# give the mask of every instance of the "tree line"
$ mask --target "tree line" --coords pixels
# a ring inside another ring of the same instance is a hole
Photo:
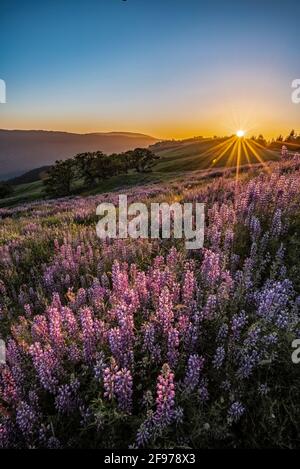
[[[150,172],[159,158],[158,156],[148,149],[142,148],[136,148],[135,150],[131,150],[123,153],[107,155],[101,151],[80,153],[71,158],[61,161],[56,161],[54,165],[47,171],[47,177],[43,180],[47,194],[51,196],[65,196],[71,194],[76,186],[83,188],[87,187],[90,188],[96,185],[103,180],[119,175],[126,174],[130,171],[135,171],[139,173]]]

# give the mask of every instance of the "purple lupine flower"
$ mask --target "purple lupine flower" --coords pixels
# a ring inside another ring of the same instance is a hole
[[[199,383],[200,375],[204,365],[204,358],[196,354],[189,356],[187,370],[184,381],[184,385],[185,385],[188,391],[193,391]]]
[[[11,418],[3,416],[1,419],[0,428],[0,449],[13,449],[16,442],[16,430],[17,430]]]
[[[203,378],[200,380],[199,389],[199,396],[202,402],[206,402],[209,398],[208,386],[208,382],[207,378]]]
[[[228,324],[224,323],[220,326],[217,336],[217,341],[224,341],[226,338],[228,334],[228,328],[229,330]]]
[[[201,272],[203,281],[208,288],[211,289],[215,287],[219,281],[221,277],[220,258],[219,254],[215,253],[211,250],[205,249],[204,252],[204,257],[201,268]]]
[[[73,305],[74,309],[78,310],[86,304],[87,298],[87,294],[85,289],[84,288],[80,288],[77,292],[75,301]]]
[[[56,355],[54,351],[50,345],[48,345],[43,349],[40,343],[37,342],[30,346],[29,352],[32,358],[33,364],[39,377],[41,383],[43,387],[47,390],[54,393],[58,382],[57,377],[59,373],[59,363]]]
[[[16,410],[16,422],[21,432],[25,438],[29,438],[33,432],[36,426],[38,421],[38,417],[34,408],[27,403],[21,401],[18,406]]]
[[[131,372],[125,368],[124,368],[116,373],[115,380],[115,394],[117,398],[119,409],[129,414],[130,414],[132,409],[132,402],[133,382]]]
[[[221,346],[217,348],[213,359],[213,364],[214,368],[219,369],[222,367],[225,357],[225,350],[223,346]]]
[[[58,387],[57,394],[55,400],[55,406],[59,412],[67,414],[71,412],[78,407],[78,392],[80,385],[78,379],[75,379],[69,384],[62,385]]]
[[[233,243],[234,239],[234,231],[230,228],[228,228],[225,233],[224,242],[224,249],[225,253],[229,253],[229,252],[232,248]]]
[[[257,326],[256,326],[249,331],[247,336],[244,342],[245,347],[255,347],[259,340],[261,333],[261,328]]]
[[[235,422],[237,422],[245,412],[245,407],[239,402],[237,401],[232,404],[231,405],[228,411],[228,415],[229,419]]]
[[[181,424],[183,421],[184,416],[184,412],[182,407],[178,407],[174,409],[173,419],[175,424]]]
[[[240,335],[240,333],[242,329],[246,324],[248,319],[246,314],[245,311],[240,312],[242,313],[236,314],[232,317],[231,325],[231,329],[233,334],[233,338],[236,339],[238,339]]]
[[[239,368],[237,372],[237,376],[240,378],[248,378],[252,373],[255,367],[259,362],[261,358],[261,353],[255,349],[251,351],[245,351],[241,354],[240,359],[240,364]]]
[[[153,323],[148,322],[148,323],[143,324],[142,328],[143,338],[143,345],[142,349],[143,351],[147,351],[151,353],[153,349],[155,341],[155,327]]]
[[[261,292],[256,295],[256,300],[258,304],[258,309],[257,314],[262,317],[267,321],[272,321],[277,319],[277,315],[283,313],[289,305],[293,292],[292,284],[289,280],[285,280],[281,282],[269,282]]]
[[[131,324],[129,327],[128,322],[121,327],[116,327],[111,329],[108,333],[108,337],[110,346],[112,353],[116,360],[119,365],[124,367],[131,366],[133,361],[133,327]],[[127,319],[129,320],[129,316]]]
[[[218,303],[217,300],[217,296],[213,294],[209,295],[206,303],[203,309],[202,313],[202,317],[205,319],[212,319],[214,316],[216,312]]]
[[[259,384],[258,389],[258,393],[262,396],[266,396],[269,392],[269,388],[267,384]]]
[[[96,363],[94,366],[94,375],[96,380],[99,381],[103,379],[103,372],[106,367],[104,357],[104,353],[102,352],[96,355],[98,355],[96,359]]]
[[[278,336],[276,332],[272,332],[272,333],[266,335],[262,338],[262,342],[267,345],[267,346],[276,344],[278,341]]]
[[[283,229],[282,218],[282,213],[281,209],[277,209],[274,214],[272,222],[271,230],[271,234],[273,237],[277,237],[281,234]]]
[[[149,441],[151,438],[153,434],[154,427],[152,415],[149,415],[149,416],[140,426],[137,432],[136,439],[136,441],[138,448],[144,447]]]
[[[260,222],[258,218],[254,216],[252,216],[250,222],[250,230],[252,238],[255,241],[257,241],[261,234],[261,226]]]

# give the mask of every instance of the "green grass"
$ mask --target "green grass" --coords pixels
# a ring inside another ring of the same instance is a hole
[[[36,181],[31,183],[14,186],[14,190],[13,194],[9,197],[5,199],[0,200],[0,207],[11,206],[20,204],[24,202],[28,202],[39,199],[44,197],[43,193],[44,187],[42,181]]]
[[[221,156],[224,147],[218,147],[226,139],[204,139],[199,141],[184,143],[179,143],[170,148],[166,145],[161,145],[156,152],[161,158],[156,168],[159,172],[168,172],[171,170],[175,172],[200,170],[217,167],[223,167],[228,165],[235,166],[237,162],[237,151],[229,164],[231,147]],[[263,161],[278,160],[278,152],[270,150],[266,148],[254,148]],[[249,164],[246,153],[241,147],[240,161],[240,165]],[[249,159],[251,164],[257,164],[259,160],[254,153],[249,153]],[[215,158],[218,161],[214,162]]]

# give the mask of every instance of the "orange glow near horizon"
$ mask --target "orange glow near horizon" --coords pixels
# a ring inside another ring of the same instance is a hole
[[[10,109],[10,103],[0,110],[6,111],[0,114],[0,128],[5,129],[61,131],[81,134],[99,132],[109,132],[114,131],[143,133],[162,140],[174,139],[178,140],[190,138],[197,136],[209,137],[218,136],[228,136],[236,134],[237,130],[244,130],[248,137],[261,134],[267,139],[275,138],[281,135],[288,135],[293,128],[298,128],[294,118],[281,120],[280,115],[270,103],[261,104],[253,109],[247,102],[235,107],[225,103],[203,109],[200,104],[199,111],[194,103],[188,103],[181,109],[169,109],[164,113],[159,109],[149,111],[145,110],[136,111],[134,116],[126,113],[122,108],[118,114],[102,114],[86,110],[74,109],[73,113],[66,111],[57,112],[39,107],[28,112],[28,109],[20,109],[16,112]]]
[[[74,124],[70,122],[65,122],[49,123],[40,119],[38,123],[34,120],[27,119],[26,124],[22,121],[16,120],[11,124],[7,118],[3,123],[0,118],[0,129],[9,130],[38,130],[64,132],[83,134],[100,132],[104,133],[111,132],[129,132],[145,134],[160,140],[182,140],[200,136],[205,138],[220,137],[225,137],[233,134],[238,135],[233,131],[226,131],[218,125],[214,128],[203,126],[196,127],[191,125],[188,129],[184,129],[174,126],[173,131],[171,126],[160,128],[149,124],[149,128],[139,125],[125,126],[120,123],[115,125],[88,125]],[[249,136],[262,134],[268,140],[276,138],[280,135],[287,136],[295,126],[291,126],[278,127],[273,130],[266,127],[255,127],[251,133],[247,132]]]

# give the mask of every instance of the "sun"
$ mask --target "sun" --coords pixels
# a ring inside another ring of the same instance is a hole
[[[243,130],[239,130],[236,132],[236,136],[239,138],[241,138],[245,136],[245,131]]]

